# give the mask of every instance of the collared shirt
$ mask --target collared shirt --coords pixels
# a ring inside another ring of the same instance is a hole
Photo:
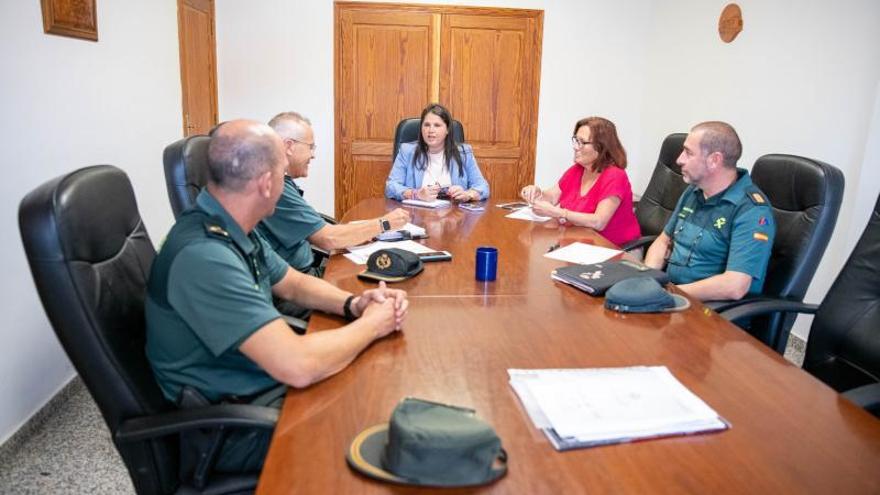
[[[256,230],[280,256],[286,260],[289,265],[302,272],[309,270],[313,264],[314,256],[308,238],[324,227],[326,223],[317,211],[304,200],[292,178],[285,176],[284,181],[284,189],[273,214],[259,223]]]
[[[266,324],[280,317],[272,302],[271,287],[284,277],[289,266],[255,233],[246,234],[216,199],[203,189],[197,198],[195,206],[183,214],[169,233],[151,268],[145,303],[146,323],[146,354],[163,394],[171,401],[176,401],[184,384],[197,388],[208,400],[217,401],[226,396],[250,396],[279,384],[260,367],[239,351],[241,343]]]
[[[775,223],[769,202],[763,192],[753,184],[746,169],[737,169],[738,179],[724,191],[706,199],[702,190],[692,185],[685,190],[664,229],[665,233],[672,239],[673,245],[667,268],[671,282],[678,284],[692,283],[729,270],[749,274],[752,278],[749,294],[761,293],[775,235]]]

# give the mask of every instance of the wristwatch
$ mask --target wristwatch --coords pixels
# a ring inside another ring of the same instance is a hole
[[[387,219],[381,218],[380,217],[379,222],[382,233],[386,232],[391,229],[391,225],[390,223]]]

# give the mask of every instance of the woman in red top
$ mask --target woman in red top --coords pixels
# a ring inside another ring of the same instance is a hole
[[[619,140],[613,123],[601,117],[588,117],[577,122],[572,139],[575,164],[568,169],[556,185],[544,190],[534,185],[527,186],[520,191],[522,198],[532,204],[535,214],[557,218],[559,222],[594,228],[610,241],[619,246],[640,237],[640,229],[633,211],[631,186],[626,173],[626,153]]]

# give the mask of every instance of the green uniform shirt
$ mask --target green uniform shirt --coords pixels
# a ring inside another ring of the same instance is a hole
[[[326,225],[320,214],[305,201],[290,176],[285,176],[283,192],[277,204],[273,215],[263,220],[257,227],[257,231],[266,239],[269,244],[289,265],[302,272],[307,271],[313,264],[314,256],[308,238]]]
[[[692,185],[685,190],[663,231],[674,241],[666,272],[674,284],[685,284],[704,279],[730,270],[748,274],[753,278],[748,294],[757,294],[761,292],[775,234],[775,223],[770,205],[763,192],[753,184],[746,169],[737,169],[738,180],[724,191],[706,199],[701,190]]]
[[[189,385],[200,391],[208,400],[215,402],[226,396],[249,396],[279,384],[239,350],[240,344],[257,330],[280,316],[272,303],[271,287],[282,279],[288,268],[287,264],[254,233],[247,235],[212,196],[204,188],[197,198],[195,206],[183,214],[172,229],[152,265],[145,302],[146,324],[146,354],[166,399],[176,401],[183,385]]]

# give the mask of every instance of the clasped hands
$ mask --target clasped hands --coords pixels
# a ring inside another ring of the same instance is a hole
[[[450,198],[455,201],[460,202],[474,201],[479,200],[479,193],[472,190],[466,190],[462,187],[457,185],[452,185],[447,188],[447,193]],[[427,201],[432,201],[436,199],[441,189],[439,184],[425,185],[415,191],[415,197],[420,200]]]
[[[366,290],[352,301],[351,309],[353,314],[362,319],[374,320],[380,337],[395,331],[400,331],[407,313],[408,305],[407,293],[403,290],[387,288],[385,282],[380,282],[378,288]]]

